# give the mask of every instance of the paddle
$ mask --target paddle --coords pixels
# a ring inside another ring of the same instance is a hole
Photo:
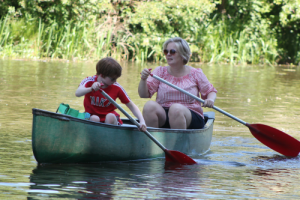
[[[154,142],[162,149],[165,153],[166,162],[175,162],[181,164],[196,164],[196,162],[191,158],[183,153],[179,152],[180,151],[169,150],[167,149],[158,141],[146,130],[144,133]],[[135,120],[120,106],[106,93],[101,89],[100,88],[101,93],[115,106],[126,116],[127,116],[130,121],[139,128],[140,126],[140,124]]]
[[[249,124],[226,112],[219,108],[215,106],[212,107],[212,108],[237,121],[248,127],[253,136],[261,142],[270,148],[286,156],[291,157],[295,157],[299,154],[300,150],[300,142],[294,138],[287,134],[279,130],[269,126],[261,124]],[[199,101],[203,103],[204,103],[204,100],[192,94],[191,94],[184,90],[155,75],[151,74],[150,74],[152,77],[170,86]]]

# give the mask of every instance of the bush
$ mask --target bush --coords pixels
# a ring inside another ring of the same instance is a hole
[[[31,46],[36,50],[34,55],[55,58],[84,58],[88,59],[104,55],[117,57],[121,59],[129,59],[143,61],[161,61],[164,57],[161,51],[163,42],[168,38],[178,36],[184,38],[189,42],[192,52],[192,61],[238,63],[250,63],[254,64],[263,63],[300,63],[300,37],[299,33],[300,13],[300,0],[253,0],[249,1],[225,0],[220,1],[208,0],[100,0],[3,0],[0,6],[0,14],[2,18],[0,26],[0,54],[9,55],[3,51],[8,50],[16,55],[20,52],[20,44]]]

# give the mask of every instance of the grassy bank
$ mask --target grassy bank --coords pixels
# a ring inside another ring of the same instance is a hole
[[[282,64],[291,63],[296,64],[300,63],[300,0],[293,1],[253,0],[244,2],[229,0],[175,0],[171,1],[167,0],[63,0],[44,1],[30,0],[18,0],[14,1],[4,0],[0,5],[0,58],[15,58],[38,59],[43,58],[77,60],[89,60],[109,56],[113,57],[119,60],[130,60],[138,62],[158,62],[164,59],[162,52],[162,44],[166,39],[177,36],[181,37],[187,40],[191,47],[192,53],[191,61],[210,63],[250,64]]]
[[[7,17],[0,21],[0,58],[17,58],[36,59],[45,58],[75,60],[83,60],[98,59],[103,57],[110,56],[120,60],[147,61],[153,61],[158,62],[164,59],[161,50],[164,39],[153,44],[147,43],[147,39],[144,39],[142,44],[138,38],[140,35],[133,35],[124,31],[119,30],[113,25],[106,26],[97,24],[97,20],[92,20],[84,22],[78,22],[72,23],[62,26],[56,23],[48,26],[39,19],[21,20],[11,19]],[[269,40],[261,38],[249,38],[249,33],[245,30],[241,32],[233,33],[227,33],[225,24],[214,27],[209,27],[204,31],[199,30],[194,36],[193,41],[189,41],[193,54],[191,61],[196,61],[216,63],[222,63],[243,64],[247,63],[256,64],[274,64],[278,55],[275,46],[276,42],[271,37]]]
[[[45,25],[41,20],[32,19],[29,21],[22,20],[18,21],[6,18],[0,21],[0,56],[3,58],[7,57],[16,58],[22,58],[37,59],[42,58],[65,59],[77,59],[81,60],[94,59],[107,56],[113,56],[119,58],[125,54],[120,47],[121,43],[117,44],[112,44],[111,35],[112,28],[105,31],[98,32],[94,29],[95,21],[85,22],[77,22],[74,24],[70,24],[63,26],[59,26],[59,24],[55,23],[50,26]]]

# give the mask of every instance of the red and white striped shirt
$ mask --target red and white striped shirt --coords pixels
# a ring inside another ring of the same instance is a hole
[[[100,90],[96,91],[93,91],[86,94],[85,93],[84,102],[85,112],[87,112],[91,114],[91,115],[95,115],[99,116],[100,120],[100,122],[104,122],[105,118],[108,113],[112,113],[116,115],[119,120],[120,125],[124,123],[120,120],[120,115],[115,111],[117,108],[107,100],[105,96],[103,96]],[[131,101],[129,97],[124,89],[119,83],[115,82],[115,83],[103,89],[113,100],[116,100],[118,97],[122,103],[125,104],[129,103]],[[97,75],[93,75],[95,76],[84,78],[80,84],[86,87],[91,87],[95,81],[96,83],[97,81]]]
[[[207,99],[207,95],[212,92],[218,93],[217,91],[213,86],[208,80],[201,69],[191,68],[190,73],[184,76],[180,77],[175,77],[169,74],[166,67],[159,66],[153,70],[153,74],[158,76],[165,80],[190,93],[198,97],[200,92],[202,99]],[[148,89],[151,98],[156,91],[157,93],[156,102],[160,104],[162,107],[169,108],[172,104],[177,103],[183,105],[192,110],[198,114],[203,117],[203,110],[200,102],[177,90],[169,86],[150,76],[147,80]]]

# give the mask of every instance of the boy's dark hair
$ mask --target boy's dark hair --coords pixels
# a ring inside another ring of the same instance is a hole
[[[117,78],[121,76],[122,68],[118,62],[112,58],[108,57],[101,59],[96,65],[97,76],[98,75],[103,74],[101,75],[105,78],[106,77]]]

